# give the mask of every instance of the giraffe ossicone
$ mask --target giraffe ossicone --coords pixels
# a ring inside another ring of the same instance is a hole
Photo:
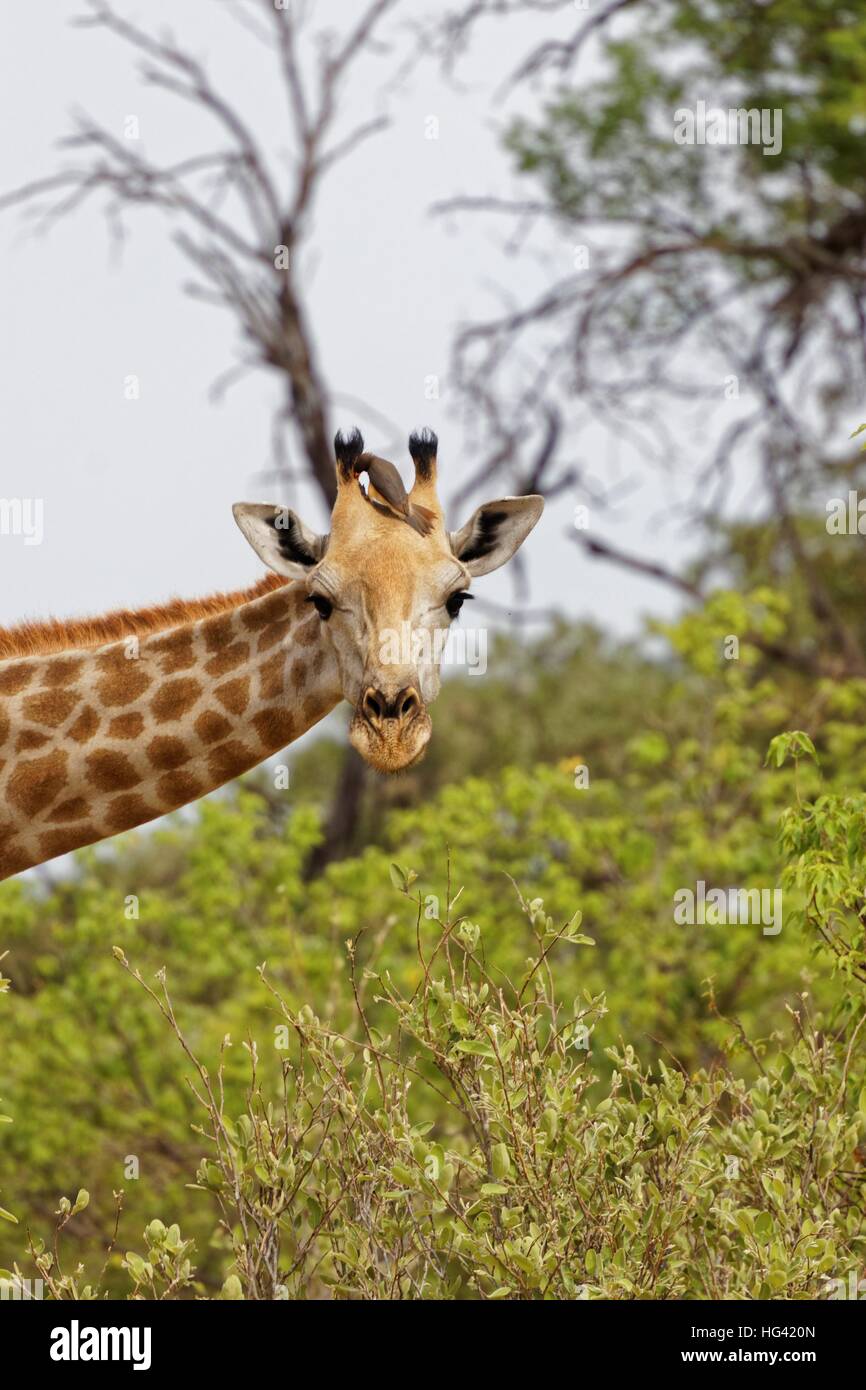
[[[513,555],[541,516],[544,500],[538,496],[510,497],[480,506],[459,531],[447,533],[437,493],[437,437],[428,430],[409,438],[416,479],[406,495],[375,456],[366,454],[359,431],[336,438],[337,494],[328,535],[316,535],[292,510],[273,504],[237,504],[233,512],[240,529],[271,572],[249,590],[81,621],[28,624],[0,632],[0,880],[76,848],[96,843],[189,803],[253,767],[295,740],[345,698],[353,708],[349,737],[362,756],[381,773],[398,772],[421,759],[432,731],[428,707],[439,691],[441,639],[459,609],[472,579],[496,569]],[[389,646],[385,635],[408,625],[425,641]],[[366,493],[357,480],[364,471],[370,479]]]

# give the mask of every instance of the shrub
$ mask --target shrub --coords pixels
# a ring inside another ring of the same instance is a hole
[[[602,1091],[593,1066],[593,1033],[606,1011],[605,997],[587,992],[566,1002],[556,989],[557,959],[592,946],[574,916],[557,928],[540,900],[516,899],[534,938],[533,954],[513,981],[487,959],[486,932],[456,911],[459,892],[425,935],[425,895],[413,893],[414,875],[394,867],[393,879],[414,905],[419,978],[410,994],[371,961],[358,970],[359,940],[347,942],[348,970],[358,1026],[356,1037],[333,1028],[307,1005],[292,1009],[260,968],[260,979],[276,1009],[280,1080],[270,1088],[260,1080],[258,1044],[246,1038],[247,1093],[242,1111],[226,1102],[226,1063],[233,1041],[226,1036],[212,1068],[197,1058],[178,1021],[163,971],[153,987],[116,947],[119,963],[143,990],[184,1053],[202,1122],[195,1127],[204,1149],[193,1187],[216,1208],[219,1239],[230,1267],[219,1295],[224,1298],[816,1298],[862,1265],[866,1243],[858,1146],[866,1099],[851,1062],[860,1026],[834,1037],[813,1020],[804,994],[783,1033],[755,1044],[732,1024],[721,1059],[692,1073],[661,1060],[652,1075],[629,1044],[607,1049],[612,1070]],[[128,1251],[120,1261],[136,1298],[205,1294],[178,1226],[154,1220],[147,1225],[143,1253]],[[83,1271],[63,1273],[57,1239],[50,1250],[31,1243],[33,1263],[54,1297],[97,1297],[101,1286]],[[87,1193],[60,1206],[59,1231],[87,1206]],[[735,1074],[737,1056],[749,1057],[758,1075],[750,1083]],[[367,1003],[379,1004],[388,1030],[370,1023]],[[825,823],[842,828],[825,806]]]

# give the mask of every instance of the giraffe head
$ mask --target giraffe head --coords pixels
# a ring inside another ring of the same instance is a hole
[[[407,506],[421,509],[427,534],[413,528],[373,486],[373,476],[381,479],[382,461],[365,454],[362,436],[356,429],[348,438],[336,435],[337,491],[329,535],[314,534],[291,510],[270,504],[236,504],[233,515],[260,558],[275,572],[303,583],[336,656],[343,695],[354,709],[349,738],[367,762],[381,772],[398,772],[422,758],[432,730],[428,707],[439,692],[441,655],[448,630],[466,597],[470,581],[503,565],[516,552],[541,515],[544,500],[538,496],[511,497],[481,505],[458,531],[447,532],[437,492],[437,437],[430,431],[410,436],[409,447],[416,473]],[[370,485],[365,493],[358,479],[370,464]]]

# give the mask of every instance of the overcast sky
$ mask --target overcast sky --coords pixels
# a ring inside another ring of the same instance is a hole
[[[44,500],[44,541],[28,547],[21,536],[0,536],[0,624],[35,616],[77,614],[228,588],[254,581],[261,567],[232,522],[231,504],[238,499],[290,501],[318,526],[324,519],[314,493],[282,498],[255,476],[267,465],[275,383],[264,370],[238,384],[220,405],[208,399],[209,385],[235,361],[236,340],[230,317],[182,295],[187,271],[158,213],[132,213],[123,258],[113,257],[102,214],[94,201],[38,239],[15,212],[0,219],[0,353],[2,357],[3,439],[0,497]],[[431,62],[418,67],[387,104],[393,125],[335,172],[319,204],[303,267],[309,315],[326,378],[334,392],[365,399],[403,432],[426,423],[438,430],[445,497],[470,468],[447,375],[454,326],[495,309],[502,288],[522,300],[571,263],[572,247],[553,245],[545,255],[505,255],[503,226],[471,217],[444,220],[430,215],[431,203],[456,193],[509,192],[516,188],[496,130],[505,113],[490,107],[491,85],[529,46],[575,20],[567,14],[487,27],[476,55],[464,68],[465,90],[454,90]],[[129,115],[138,117],[143,151],[161,159],[208,147],[203,125],[188,107],[139,84],[132,59],[112,36],[69,25],[82,6],[67,0],[48,5],[5,5],[0,12],[0,86],[3,120],[0,184],[6,190],[57,168],[56,140],[69,130],[71,111],[83,109],[120,134]],[[552,505],[527,545],[532,604],[560,606],[621,633],[637,630],[641,611],[671,612],[677,605],[670,592],[583,557],[567,535],[578,493]],[[149,27],[168,23],[230,94],[279,158],[283,97],[261,46],[227,15],[224,0],[149,0],[135,4],[117,6]],[[678,563],[685,540],[678,530],[657,525],[670,482],[648,470],[646,484],[602,529],[616,544]],[[377,88],[388,64],[368,57],[345,94],[347,125],[385,109]],[[509,603],[513,588],[504,571],[477,584],[478,593]],[[338,404],[334,424],[365,423],[358,410]],[[435,374],[441,381],[440,400],[425,399],[425,380]],[[127,401],[123,383],[135,374],[141,398]],[[367,445],[381,448],[383,431],[367,425]],[[598,438],[598,476],[608,467],[605,440]],[[439,120],[439,139],[424,138],[431,114]],[[339,15],[344,6],[318,4],[322,13]]]

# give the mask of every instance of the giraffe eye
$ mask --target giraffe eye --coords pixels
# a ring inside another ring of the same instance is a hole
[[[332,602],[322,595],[318,594],[312,594],[308,597],[307,601],[313,604],[317,612],[322,619],[326,620],[330,617],[333,607]]]
[[[446,609],[449,615],[452,619],[456,617],[460,611],[464,602],[473,597],[470,593],[460,591],[451,595],[446,602]]]

